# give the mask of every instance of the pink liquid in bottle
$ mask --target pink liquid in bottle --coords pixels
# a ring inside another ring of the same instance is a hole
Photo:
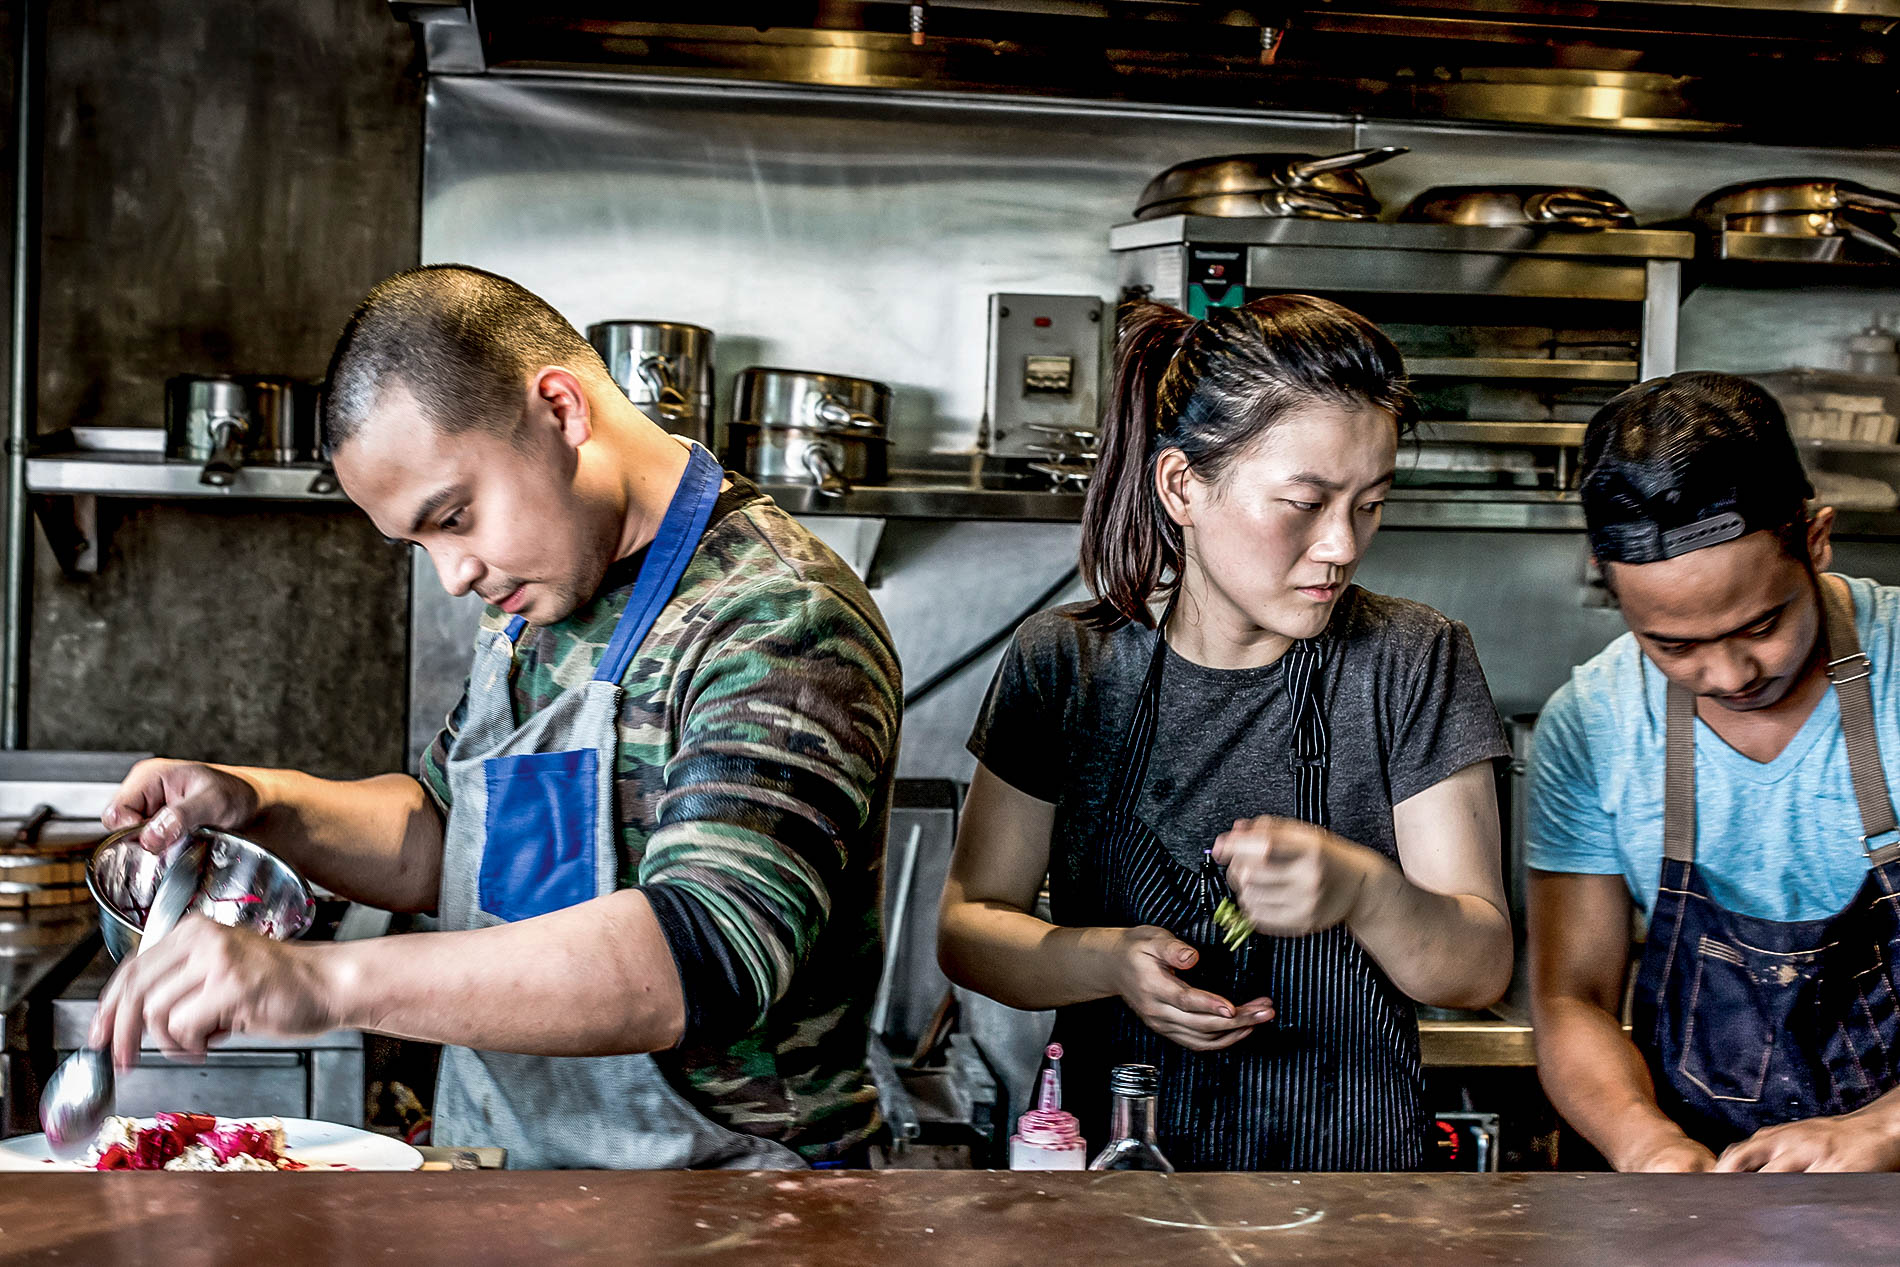
[[[1086,1146],[1075,1117],[1061,1109],[1060,1063],[1062,1046],[1052,1042],[1047,1048],[1035,1095],[1035,1106],[1019,1119],[1017,1132],[1010,1140],[1010,1169],[1015,1170],[1082,1170],[1086,1168]]]

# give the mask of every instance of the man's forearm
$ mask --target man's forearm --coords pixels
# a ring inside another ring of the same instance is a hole
[[[1666,1143],[1686,1141],[1688,1137],[1657,1105],[1653,1081],[1642,1056],[1614,1015],[1586,1000],[1565,997],[1542,1001],[1534,1010],[1534,1036],[1540,1079],[1554,1108],[1618,1170],[1626,1170]]]
[[[553,1056],[596,1056],[664,1050],[676,1044],[684,1030],[685,1012],[679,975],[670,950],[644,892],[625,890],[547,915],[486,929],[389,937],[307,948],[321,956],[320,970],[340,1027],[489,1050]]]
[[[433,909],[438,899],[443,847],[443,820],[419,782],[407,775],[389,774],[358,781],[331,781],[288,770],[220,767],[249,782],[256,792],[261,812],[248,829],[311,881],[345,897],[388,910],[419,911]]]
[[[1348,928],[1399,989],[1420,1003],[1449,1007],[1484,1007],[1496,1001],[1508,987],[1512,969],[1512,939],[1508,917],[1484,899],[1473,895],[1440,894],[1416,886],[1390,861],[1372,854],[1374,862],[1367,875],[1360,900],[1348,921]]]

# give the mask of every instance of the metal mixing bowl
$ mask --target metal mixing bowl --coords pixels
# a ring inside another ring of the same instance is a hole
[[[307,884],[292,868],[258,844],[223,831],[200,827],[193,835],[207,843],[206,868],[197,894],[189,910],[227,926],[249,928],[282,941],[300,937],[313,923],[317,904]],[[136,954],[145,917],[162,875],[164,859],[137,846],[140,827],[113,832],[94,850],[87,869],[88,887],[98,907],[105,943],[115,962]]]

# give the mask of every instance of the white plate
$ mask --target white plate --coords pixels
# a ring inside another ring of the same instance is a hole
[[[414,1147],[399,1140],[349,1126],[305,1119],[281,1118],[286,1138],[286,1156],[314,1170],[343,1169],[392,1171],[415,1170],[422,1166],[422,1156]],[[91,1170],[83,1161],[63,1162],[54,1158],[43,1134],[0,1140],[0,1171],[58,1172]],[[137,1119],[140,1129],[155,1126],[153,1118]],[[219,1118],[220,1122],[253,1121],[261,1119]]]

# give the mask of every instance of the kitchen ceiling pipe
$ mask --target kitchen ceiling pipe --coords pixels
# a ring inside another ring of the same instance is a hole
[[[12,270],[12,317],[6,452],[4,619],[0,639],[0,749],[24,748],[27,644],[30,625],[32,533],[25,478],[27,453],[37,401],[37,343],[41,162],[40,128],[43,81],[40,53],[44,0],[26,0],[15,7],[15,171]]]

